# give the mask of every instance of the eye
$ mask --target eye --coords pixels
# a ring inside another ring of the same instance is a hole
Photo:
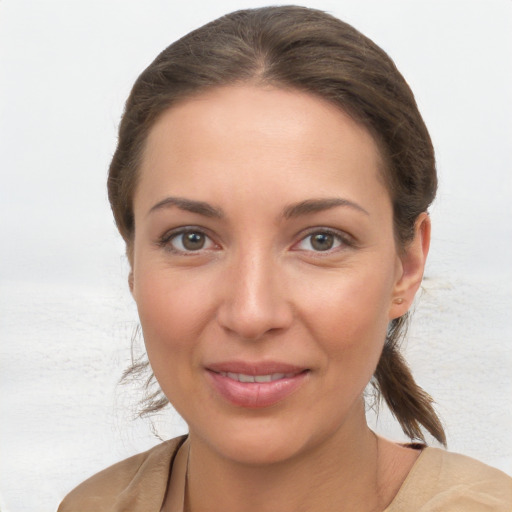
[[[215,247],[214,243],[206,234],[199,230],[195,229],[187,229],[179,232],[175,232],[165,236],[160,243],[175,252],[187,253],[211,249]]]
[[[321,231],[316,231],[309,234],[300,241],[295,247],[298,250],[321,252],[326,252],[337,248],[347,243],[341,235],[330,231],[325,230]]]

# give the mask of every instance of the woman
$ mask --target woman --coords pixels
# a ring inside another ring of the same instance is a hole
[[[428,210],[436,191],[436,176],[432,144],[409,88],[387,55],[355,29],[321,12],[293,6],[238,11],[198,29],[166,49],[139,77],[128,100],[109,177],[109,199],[132,266],[128,282],[137,305],[151,368],[163,393],[150,397],[148,408],[156,411],[170,401],[189,425],[189,436],[167,442],[112,467],[86,481],[65,499],[59,510],[230,511],[288,511],[509,510],[512,502],[512,479],[474,460],[420,444],[400,445],[377,436],[366,426],[364,390],[371,380],[411,440],[424,441],[422,427],[444,445],[446,438],[429,396],[416,385],[396,346],[421,280],[431,238]]]

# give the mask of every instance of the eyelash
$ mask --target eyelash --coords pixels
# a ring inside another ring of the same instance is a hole
[[[332,254],[332,253],[345,248],[350,248],[355,246],[355,242],[353,238],[346,233],[330,228],[311,228],[298,242],[294,244],[293,248],[297,247],[295,250],[299,251],[302,250],[313,253],[319,256]],[[309,239],[311,240],[314,235],[328,235],[334,238],[337,245],[324,251],[311,249],[300,249],[298,246]]]
[[[208,234],[201,228],[193,226],[186,226],[188,227],[181,228],[167,232],[157,241],[157,245],[172,253],[184,255],[192,255],[201,253],[205,249],[201,248],[197,250],[185,250],[177,248],[172,245],[173,240],[188,234],[195,234],[203,236],[206,240],[210,241],[211,244],[216,245]]]
[[[349,234],[328,228],[313,228],[301,237],[299,241],[293,244],[292,250],[299,251],[304,251],[314,253],[320,255],[327,255],[345,248],[355,247],[354,239]],[[199,254],[205,250],[211,250],[211,248],[204,248],[202,247],[197,250],[192,250],[180,249],[173,246],[171,242],[175,239],[182,237],[187,234],[195,234],[203,236],[211,245],[216,245],[212,238],[207,234],[203,228],[192,226],[181,228],[167,232],[157,241],[157,245],[172,253],[184,255],[190,255]],[[335,240],[336,246],[326,250],[302,249],[297,246],[305,242],[308,238],[310,239],[315,235],[327,235],[332,236]]]

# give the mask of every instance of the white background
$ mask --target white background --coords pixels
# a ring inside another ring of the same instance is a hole
[[[0,415],[0,511],[53,511],[64,494],[93,472],[156,443],[148,423],[130,419],[138,397],[137,391],[116,384],[129,359],[129,345],[137,317],[125,282],[128,269],[106,200],[105,178],[124,101],[135,78],[156,54],[178,37],[209,20],[237,8],[266,5],[261,1],[139,0],[0,0]],[[436,146],[441,189],[432,213],[434,228],[430,262],[406,351],[417,379],[436,399],[447,430],[450,449],[465,453],[512,473],[511,403],[512,399],[512,170],[512,4],[511,0],[375,1],[305,1],[305,5],[327,10],[354,25],[388,51],[413,88]],[[185,431],[184,422],[169,413],[158,421],[164,438]],[[399,432],[385,414],[376,429],[393,437]]]

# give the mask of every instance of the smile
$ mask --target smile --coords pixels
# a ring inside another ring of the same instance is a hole
[[[277,373],[262,375],[249,375],[240,373],[224,372],[220,372],[218,373],[224,377],[227,377],[236,381],[246,383],[260,383],[271,382],[286,378],[290,378],[294,376],[294,373]]]
[[[307,382],[310,373],[308,369],[277,363],[269,363],[252,365],[245,363],[223,363],[209,366],[206,370],[207,379],[212,388],[214,395],[231,404],[243,408],[262,408],[269,407],[283,401],[293,394]]]

